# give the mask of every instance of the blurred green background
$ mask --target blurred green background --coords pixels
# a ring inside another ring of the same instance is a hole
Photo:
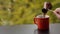
[[[45,1],[50,2],[51,2],[53,6],[52,10],[56,9],[56,8],[60,7],[60,0],[0,0],[0,25],[14,25],[27,24],[33,24],[34,23],[33,20],[34,16],[41,14],[42,14],[41,8],[42,10],[43,6],[43,5]],[[48,11],[47,15],[51,16],[50,17],[50,23],[60,23],[60,20],[50,11]]]

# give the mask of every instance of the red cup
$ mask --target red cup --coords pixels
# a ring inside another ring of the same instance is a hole
[[[39,30],[48,30],[49,28],[49,16],[46,15],[44,18],[42,15],[37,15],[40,17],[35,17],[34,19],[34,23],[37,25]]]

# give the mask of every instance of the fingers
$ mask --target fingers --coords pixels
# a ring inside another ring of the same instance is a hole
[[[60,8],[56,8],[58,9],[55,9],[55,11],[52,11],[56,14],[60,14]]]
[[[55,9],[55,12],[60,12],[60,8],[56,8],[58,9]]]
[[[60,15],[58,14],[54,11],[53,12],[57,17],[58,18],[60,19]]]
[[[60,20],[60,8],[58,8],[54,10],[53,12]]]

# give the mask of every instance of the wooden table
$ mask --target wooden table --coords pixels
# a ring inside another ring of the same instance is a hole
[[[34,24],[24,24],[26,25],[22,25],[10,26],[0,26],[0,34],[60,34],[60,24],[50,24],[49,29],[49,31],[43,32],[41,32],[37,30],[37,26]]]

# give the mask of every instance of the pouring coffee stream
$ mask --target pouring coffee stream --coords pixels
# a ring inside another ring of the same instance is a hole
[[[52,4],[50,2],[46,2],[45,1],[44,6],[42,10],[44,18],[45,16],[48,11],[49,10],[53,11],[51,10],[52,8]]]

